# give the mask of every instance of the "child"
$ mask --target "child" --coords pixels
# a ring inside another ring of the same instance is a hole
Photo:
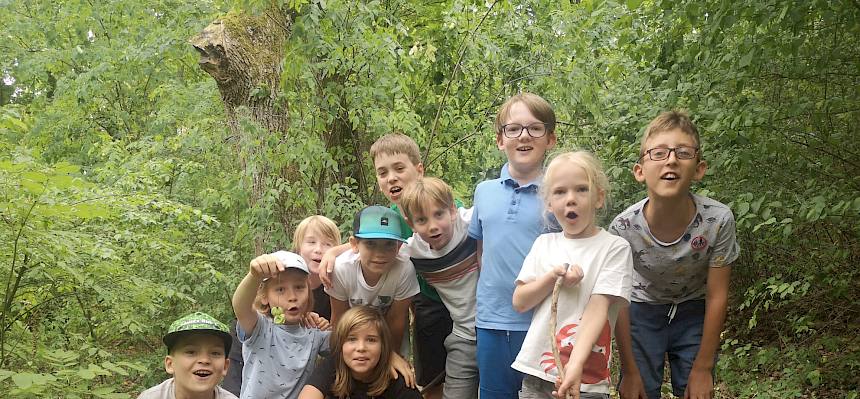
[[[302,257],[309,269],[310,273],[308,277],[309,286],[312,291],[313,312],[323,319],[331,319],[330,301],[321,284],[318,274],[319,263],[326,250],[338,244],[341,240],[340,231],[333,221],[321,215],[315,215],[303,219],[296,228],[293,238],[293,250]],[[234,345],[228,356],[232,365],[222,385],[223,387],[236,395],[240,395],[244,363],[242,356],[242,344],[235,335],[235,330],[231,330],[231,334],[234,338]]]
[[[365,306],[356,306],[344,313],[337,324],[333,336],[331,347],[332,356],[328,358],[317,368],[300,395],[300,399],[344,398],[413,399],[421,399],[420,393],[412,388],[407,388],[402,375],[393,381],[389,373],[388,361],[393,350],[393,345],[397,342],[392,339],[385,320],[378,310]]]
[[[447,399],[478,398],[478,374],[476,358],[475,316],[476,310],[476,290],[479,271],[477,259],[477,242],[466,234],[473,210],[456,207],[451,188],[438,178],[424,178],[416,181],[404,190],[400,203],[409,225],[415,232],[405,249],[419,274],[438,291],[453,320],[453,332],[444,340],[447,353],[443,397]]]
[[[452,330],[452,318],[436,292],[419,273],[417,277],[421,294],[413,298],[413,305],[416,347],[416,368],[418,372],[418,382],[423,388],[423,393],[426,399],[435,399],[441,397],[442,385],[434,385],[434,381],[441,381],[445,369],[446,355],[444,341]],[[425,174],[418,145],[408,136],[398,133],[391,133],[378,138],[370,148],[370,155],[373,160],[375,173],[379,189],[392,203],[391,208],[400,213],[399,206],[403,191]],[[349,246],[339,246],[328,252],[321,263],[321,278],[324,284],[329,284],[328,275],[333,267],[335,257],[348,250]],[[401,217],[404,237],[412,236],[413,232]]]
[[[173,322],[163,340],[169,353],[164,360],[164,366],[167,373],[173,375],[173,377],[141,393],[137,399],[173,399],[177,398],[206,399],[237,399],[234,395],[217,385],[226,374],[229,366],[229,361],[226,356],[231,347],[232,340],[227,326],[205,313],[197,312],[185,316]]]
[[[540,235],[525,260],[517,280],[513,298],[514,309],[521,312],[537,307],[521,350],[512,367],[526,374],[519,398],[552,398],[554,393],[563,399],[567,393],[578,394],[583,398],[609,398],[609,364],[611,353],[611,335],[619,309],[629,302],[632,268],[632,256],[629,245],[624,239],[610,234],[596,225],[597,212],[604,207],[610,184],[599,163],[590,153],[580,151],[561,154],[553,159],[546,171],[541,193],[547,207],[562,227],[563,232]],[[557,327],[550,331],[552,293],[557,277],[564,280],[557,301]],[[554,337],[566,372],[561,376],[548,337]],[[555,384],[557,380],[563,381],[556,393]]]
[[[555,115],[551,107],[542,97],[529,93],[521,93],[510,98],[502,105],[495,119],[496,142],[499,149],[505,153],[508,161],[502,168],[500,178],[481,182],[475,190],[473,216],[469,226],[469,236],[477,240],[481,269],[477,291],[477,358],[480,376],[480,395],[482,399],[515,398],[521,386],[522,374],[508,367],[519,352],[532,318],[531,312],[518,313],[513,309],[512,302],[515,281],[526,255],[543,228],[542,215],[544,208],[537,192],[541,184],[542,165],[546,151],[555,145]]]
[[[293,247],[296,253],[301,255],[310,270],[309,281],[313,296],[314,310],[319,316],[327,319],[331,319],[331,311],[330,300],[321,283],[318,273],[318,269],[324,253],[329,249],[340,244],[341,240],[340,232],[336,224],[325,216],[315,215],[306,218],[299,223],[294,233],[293,240]]]
[[[238,324],[237,333],[243,344],[243,357],[245,362],[241,398],[296,398],[313,370],[318,356],[327,354],[329,332],[313,328],[307,328],[302,325],[310,308],[308,267],[300,256],[291,252],[279,251],[273,254],[261,255],[251,261],[249,271],[237,288],[232,301]],[[283,324],[276,324],[273,318],[274,308],[279,308],[284,319]],[[256,299],[258,311],[254,309]]]
[[[413,266],[407,257],[398,254],[400,247],[405,240],[402,236],[400,217],[396,211],[380,206],[369,206],[358,212],[355,217],[353,227],[354,234],[349,241],[353,251],[348,251],[336,259],[334,271],[331,277],[332,287],[325,290],[331,297],[332,323],[336,323],[349,307],[365,305],[375,308],[385,315],[394,342],[402,342],[407,328],[408,310],[413,296],[418,294],[419,290]]]
[[[634,253],[634,280],[630,307],[619,314],[617,338],[622,369],[620,392],[623,397],[640,397],[659,398],[663,379],[664,359],[668,352],[674,394],[680,397],[709,398],[713,389],[713,369],[726,312],[731,263],[737,258],[739,251],[732,212],[728,207],[716,201],[690,192],[691,183],[704,177],[707,165],[701,158],[699,133],[686,113],[672,111],[662,113],[649,124],[642,137],[639,159],[632,169],[635,179],[646,184],[648,196],[618,215],[611,224],[610,232],[627,239]]]

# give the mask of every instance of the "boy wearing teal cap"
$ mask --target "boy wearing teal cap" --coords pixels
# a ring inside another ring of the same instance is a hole
[[[226,356],[230,349],[232,342],[228,327],[206,313],[196,312],[185,316],[173,322],[163,340],[169,352],[163,361],[166,373],[174,375],[160,384],[141,393],[137,399],[236,399],[236,396],[218,386],[220,382],[227,372],[229,361]]]

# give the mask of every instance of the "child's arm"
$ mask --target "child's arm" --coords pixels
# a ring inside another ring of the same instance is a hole
[[[625,306],[619,312],[616,322],[615,336],[621,363],[622,376],[619,388],[619,394],[622,399],[648,399],[644,388],[644,384],[641,378],[640,372],[636,363],[632,348],[632,339],[630,322],[629,307]]]
[[[253,259],[250,263],[249,272],[240,283],[236,290],[232,299],[232,305],[239,325],[246,334],[251,333],[256,326],[257,320],[257,312],[253,309],[253,305],[256,294],[261,281],[265,277],[270,277],[275,276],[280,272],[284,270],[284,266],[277,259],[274,255],[269,254],[265,254]]]
[[[411,304],[411,298],[406,298],[408,299],[395,300],[387,311],[386,320],[390,330],[393,344],[395,348],[399,348],[403,338],[406,328],[409,308]]]
[[[580,382],[584,365],[607,321],[609,307],[614,299],[611,295],[593,294],[589,299],[579,325],[576,335],[576,340],[569,359],[565,367],[565,373],[557,392],[557,397],[564,398],[568,391],[577,398],[580,391]]]
[[[711,398],[713,387],[713,371],[715,356],[719,346],[720,336],[723,329],[727,310],[728,295],[731,265],[720,267],[710,267],[707,279],[704,323],[701,343],[690,373],[684,398]]]
[[[310,385],[305,385],[299,394],[298,399],[324,399],[324,395],[317,387]]]
[[[340,255],[344,253],[352,247],[349,242],[330,248],[325,252],[318,268],[319,277],[324,286],[329,288],[332,286],[331,277],[331,273],[333,272],[335,264],[335,259]]]
[[[330,297],[331,311],[331,325],[336,326],[339,319],[349,308],[349,303],[345,301],[336,299],[334,297]]]
[[[568,287],[576,284],[583,279],[583,271],[581,267],[577,265],[572,265],[566,269],[565,266],[555,266],[553,269],[536,279],[528,282],[524,282],[517,280],[515,290],[513,296],[513,306],[516,311],[521,313],[530,310],[542,302],[546,297],[552,293],[557,277],[564,277],[564,286]]]

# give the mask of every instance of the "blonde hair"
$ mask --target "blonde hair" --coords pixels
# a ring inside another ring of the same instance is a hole
[[[600,161],[591,153],[587,151],[574,151],[559,154],[553,158],[547,167],[544,176],[543,182],[540,187],[540,193],[545,202],[548,203],[551,194],[550,190],[557,173],[562,168],[566,169],[575,166],[582,168],[586,175],[589,187],[589,192],[593,201],[596,201],[600,192],[604,193],[603,209],[608,208],[610,189],[609,181],[604,171]]]
[[[393,350],[391,334],[384,318],[378,310],[367,306],[357,306],[349,309],[343,314],[335,327],[330,339],[331,351],[335,366],[335,380],[331,390],[334,395],[339,398],[347,398],[353,390],[351,370],[343,360],[343,346],[352,331],[368,326],[375,329],[379,335],[381,348],[378,362],[371,375],[367,396],[380,396],[388,387],[390,379],[389,371],[390,367],[390,357]]]
[[[500,108],[496,116],[494,126],[495,131],[498,135],[502,133],[502,128],[509,116],[511,107],[515,104],[519,102],[523,103],[536,118],[547,125],[547,130],[550,135],[555,133],[556,117],[552,107],[545,99],[535,94],[527,92],[522,92],[507,99]]]
[[[454,202],[452,190],[449,185],[440,179],[432,177],[426,177],[417,180],[406,188],[403,193],[400,202],[400,207],[403,211],[407,219],[411,219],[414,214],[427,211],[424,208],[425,201],[429,200],[434,204],[447,208],[454,206]]]
[[[267,303],[262,303],[266,295],[266,289],[269,283],[273,281],[279,280],[284,273],[290,273],[303,274],[308,295],[304,309],[302,309],[302,314],[305,314],[314,308],[314,299],[310,289],[309,275],[295,268],[288,268],[283,272],[279,273],[276,277],[268,278],[264,279],[260,284],[257,289],[253,305],[254,309],[268,317],[273,318],[271,311],[271,306]]]
[[[406,155],[415,166],[421,163],[420,151],[416,142],[410,137],[398,132],[394,132],[382,136],[372,144],[369,151],[371,159],[375,162],[378,155],[391,155],[402,154]]]
[[[342,238],[338,226],[330,219],[324,216],[318,215],[313,215],[302,220],[295,229],[292,242],[293,252],[299,253],[302,241],[309,231],[316,231],[322,234],[323,238],[330,240],[335,245],[340,245]]]
[[[690,118],[687,112],[680,110],[664,111],[660,114],[649,123],[642,135],[639,154],[640,158],[645,155],[646,150],[645,146],[648,139],[657,134],[677,129],[693,138],[696,147],[699,147],[701,143],[700,136],[697,128]],[[697,154],[697,159],[701,158],[701,150]]]

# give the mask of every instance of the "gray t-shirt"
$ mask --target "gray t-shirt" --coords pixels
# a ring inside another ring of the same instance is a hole
[[[146,390],[139,395],[137,399],[175,399],[175,385],[174,378],[170,378],[157,385]],[[218,386],[216,386],[213,391],[215,399],[237,399],[237,397],[231,393]]]
[[[257,323],[250,336],[237,325],[237,334],[243,345],[243,357],[245,362],[242,378],[241,398],[268,399],[283,398],[296,399],[315,367],[318,355],[327,355],[329,351],[329,340],[330,332],[296,325],[274,324],[273,320],[258,313]]]
[[[683,235],[673,242],[661,242],[652,235],[643,212],[648,197],[631,206],[614,218],[609,228],[610,233],[623,237],[630,243],[633,252],[634,268],[631,301],[658,304],[680,303],[685,301],[704,298],[709,267],[722,267],[730,264],[738,258],[739,246],[736,239],[736,226],[732,212],[726,205],[706,197],[691,194],[696,207],[696,214]]]

